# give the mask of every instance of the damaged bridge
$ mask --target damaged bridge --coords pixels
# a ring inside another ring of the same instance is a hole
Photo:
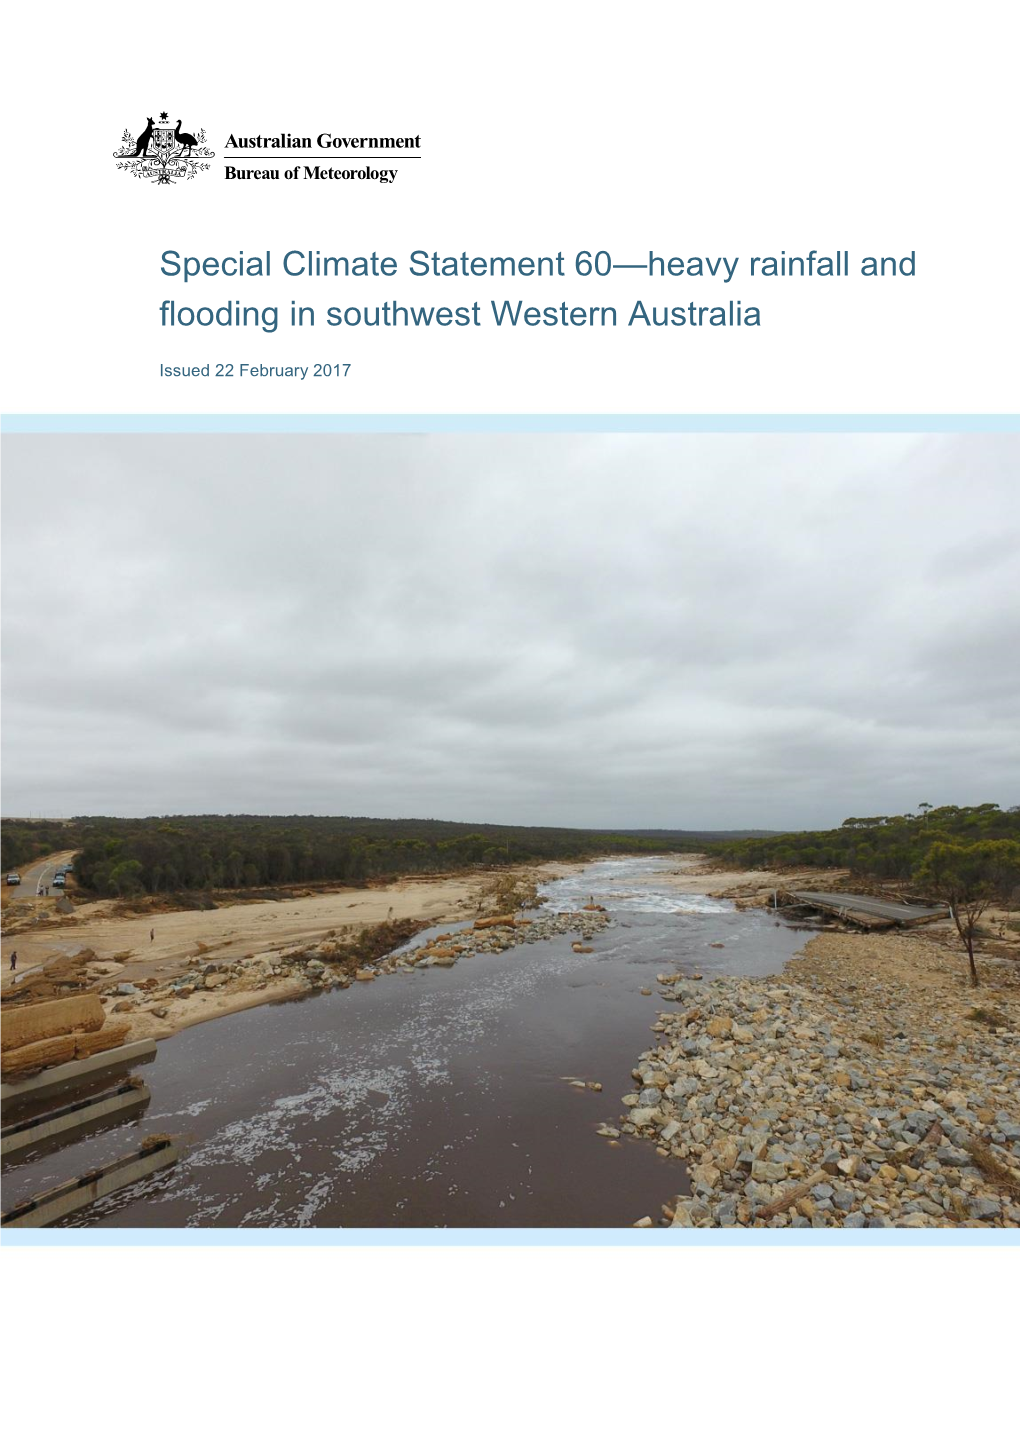
[[[911,926],[948,917],[950,913],[948,906],[929,906],[910,904],[879,897],[872,897],[847,893],[819,891],[780,891],[778,897],[780,906],[805,907],[836,916],[841,920],[872,929],[896,926]]]

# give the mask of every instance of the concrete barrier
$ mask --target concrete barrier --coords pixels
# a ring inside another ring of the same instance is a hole
[[[3,1228],[35,1228],[50,1225],[108,1195],[176,1163],[179,1157],[177,1145],[172,1139],[162,1139],[148,1146],[144,1146],[134,1153],[35,1196],[2,1213],[0,1224]]]
[[[3,1084],[0,1088],[0,1103],[6,1106],[17,1102],[41,1100],[87,1084],[135,1065],[143,1065],[154,1059],[157,1049],[156,1041],[145,1039],[98,1053],[90,1057],[54,1066],[23,1080]]]
[[[4,1127],[0,1133],[0,1155],[9,1159],[31,1148],[66,1144],[78,1133],[103,1124],[121,1123],[147,1108],[151,1095],[149,1089],[136,1077],[114,1090],[79,1100]]]

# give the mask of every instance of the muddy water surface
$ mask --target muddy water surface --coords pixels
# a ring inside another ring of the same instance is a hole
[[[574,910],[592,895],[609,908],[614,924],[594,939],[592,955],[575,954],[569,936],[459,961],[453,969],[418,970],[289,1003],[268,1005],[197,1026],[161,1044],[156,1061],[142,1071],[153,1095],[146,1117],[4,1171],[4,1206],[122,1154],[154,1130],[183,1135],[186,1150],[179,1165],[67,1220],[72,1226],[627,1226],[685,1187],[683,1167],[638,1140],[612,1145],[595,1133],[601,1121],[617,1122],[637,1057],[654,1040],[648,1028],[663,1007],[654,976],[665,967],[715,974],[778,972],[805,939],[759,912],[738,912],[728,903],[672,892],[662,878],[668,858],[603,861],[546,887],[550,909]],[[602,1082],[602,1093],[571,1087],[565,1077]]]

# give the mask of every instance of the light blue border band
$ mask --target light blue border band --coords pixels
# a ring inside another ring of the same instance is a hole
[[[579,1228],[493,1229],[317,1228],[218,1229],[214,1228],[78,1228],[5,1231],[2,1235],[2,1246],[267,1246],[288,1245],[311,1246],[633,1246],[659,1248],[692,1246],[725,1247],[760,1246],[1020,1246],[1020,1229],[985,1228],[879,1229],[685,1229]]]
[[[699,414],[431,414],[360,414],[10,414],[0,417],[0,427],[9,434],[180,433],[207,434],[242,433],[352,434],[463,433],[848,433],[1020,433],[1020,414]]]

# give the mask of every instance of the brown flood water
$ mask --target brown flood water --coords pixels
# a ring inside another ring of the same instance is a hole
[[[684,1168],[643,1142],[625,1139],[613,1146],[595,1133],[601,1121],[618,1122],[637,1056],[654,1041],[649,1028],[663,1008],[654,974],[677,964],[705,975],[777,973],[804,940],[762,912],[737,912],[729,904],[665,893],[653,875],[669,863],[661,858],[602,862],[546,888],[556,909],[572,909],[592,892],[612,911],[613,925],[595,938],[593,955],[574,954],[567,936],[463,960],[455,968],[422,970],[291,1002],[261,1007],[194,1027],[160,1044],[157,1060],[142,1071],[153,1098],[143,1118],[4,1170],[3,1206],[129,1151],[150,1131],[172,1132],[186,1140],[179,1165],[69,1219],[64,1225],[142,1227],[459,1227],[628,1226],[686,1187]],[[567,1076],[602,1082],[601,1094],[570,1087]]]

